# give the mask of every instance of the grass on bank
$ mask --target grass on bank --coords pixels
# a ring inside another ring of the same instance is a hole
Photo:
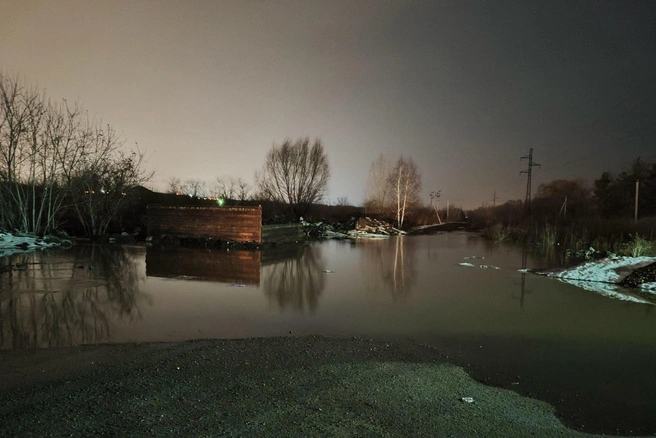
[[[506,225],[498,223],[483,229],[482,235],[494,242],[527,242],[547,251],[552,251],[556,249],[575,252],[586,251],[592,248],[597,252],[637,257],[642,256],[656,256],[656,235],[653,231],[656,227],[656,218],[647,218],[637,222],[620,220],[589,220],[565,223],[533,222],[527,225]]]

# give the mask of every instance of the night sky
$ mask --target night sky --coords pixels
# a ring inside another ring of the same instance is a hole
[[[583,177],[591,181],[605,170],[625,170],[636,157],[656,163],[656,1],[407,1],[137,1],[48,1],[4,0],[0,17],[0,68],[5,74],[20,75],[26,82],[46,90],[48,97],[81,102],[88,111],[120,131],[128,147],[136,143],[151,156],[147,166],[156,173],[150,187],[165,191],[168,177],[212,179],[227,174],[251,181],[273,143],[305,136],[322,138],[333,171],[327,200],[345,196],[356,205],[362,201],[370,163],[381,153],[396,159],[402,153],[417,162],[423,177],[423,201],[429,203],[428,192],[442,190],[442,200],[468,208],[491,202],[495,191],[498,203],[524,197],[526,161],[519,161],[533,147],[535,161],[543,166],[534,172],[533,186],[555,179]]]

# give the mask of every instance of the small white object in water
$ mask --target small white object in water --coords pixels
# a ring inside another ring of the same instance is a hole
[[[232,287],[245,287],[245,284],[238,283],[234,283],[233,282]]]
[[[331,274],[329,273],[335,273],[335,271],[327,269],[328,270],[324,270],[324,274],[325,273]]]
[[[465,403],[474,403],[474,401],[473,397],[462,397],[460,400]]]
[[[473,267],[475,266],[471,263],[467,262],[462,262],[458,264],[461,266],[469,267]]]

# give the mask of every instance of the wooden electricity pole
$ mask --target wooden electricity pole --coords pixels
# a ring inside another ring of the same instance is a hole
[[[564,201],[564,202],[561,207],[559,214],[560,216],[560,213],[563,213],[563,217],[564,219],[566,218],[567,210],[567,196],[565,196]]]
[[[638,217],[638,210],[639,190],[639,179],[636,180],[635,194],[635,198],[634,217],[634,223],[637,223]]]

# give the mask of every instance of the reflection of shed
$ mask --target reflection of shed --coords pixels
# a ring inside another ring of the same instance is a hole
[[[199,280],[260,285],[260,265],[261,255],[260,251],[233,250],[228,251],[194,248],[185,248],[163,249],[147,248],[146,259],[146,276],[170,278],[175,277],[186,277]]]
[[[254,242],[261,243],[262,237],[262,216],[261,207],[209,207],[187,206],[148,206],[148,235],[168,235],[192,237],[208,237],[241,242]]]

